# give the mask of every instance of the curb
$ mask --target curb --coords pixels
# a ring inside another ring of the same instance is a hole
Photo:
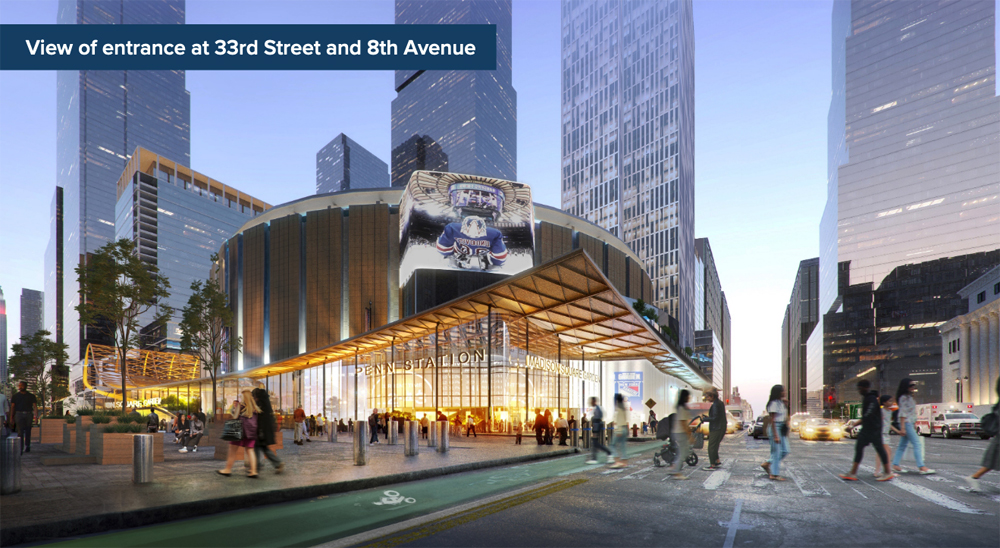
[[[302,500],[326,495],[339,494],[477,470],[570,455],[580,452],[575,447],[551,452],[503,458],[352,480],[245,494],[109,513],[31,525],[10,527],[0,530],[0,546],[9,546],[31,542],[48,542],[67,538],[158,524],[166,522],[199,517],[240,509]]]

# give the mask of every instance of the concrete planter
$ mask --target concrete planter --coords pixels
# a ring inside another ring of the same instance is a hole
[[[76,439],[76,424],[68,424],[64,422],[63,426],[62,451],[66,453],[73,454],[75,453]]]
[[[66,425],[64,418],[44,418],[40,420],[40,443],[46,444],[51,443],[55,444],[63,442],[63,430],[62,426]]]
[[[92,425],[90,434],[91,442],[91,456],[95,457],[98,465],[125,464],[132,464],[133,438],[136,434],[128,433],[103,433],[103,425]],[[164,462],[164,455],[163,436],[157,435],[154,437],[154,462]]]
[[[75,438],[76,440],[74,452],[76,455],[85,456],[90,454],[89,439],[89,430],[92,423],[92,416],[78,416],[76,420],[75,427],[76,434]]]

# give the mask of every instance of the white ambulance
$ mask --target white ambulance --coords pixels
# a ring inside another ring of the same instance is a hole
[[[965,435],[976,436],[986,439],[990,437],[983,432],[979,417],[973,413],[973,404],[961,403],[934,403],[917,405],[917,417],[914,422],[914,426],[918,434],[925,436],[939,434],[946,438],[959,438]]]

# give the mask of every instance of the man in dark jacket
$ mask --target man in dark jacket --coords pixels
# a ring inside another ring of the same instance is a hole
[[[543,445],[545,442],[544,434],[547,430],[548,426],[545,416],[541,414],[541,410],[536,408],[536,415],[533,426],[536,434],[536,441],[538,445]]]
[[[863,399],[862,408],[861,430],[856,440],[855,455],[852,467],[848,474],[840,474],[839,477],[847,481],[858,481],[856,474],[862,459],[865,446],[869,444],[873,445],[882,463],[885,474],[876,478],[876,481],[887,481],[893,479],[895,476],[889,467],[887,453],[882,443],[882,413],[877,391],[870,390],[870,381],[862,378],[857,384],[858,390]]]
[[[725,408],[724,404],[719,397],[718,391],[715,387],[711,387],[704,394],[712,404],[710,408],[709,414],[706,418],[709,424],[709,434],[708,447],[709,465],[703,469],[711,471],[721,467],[721,461],[718,453],[719,447],[727,429],[727,421]]]

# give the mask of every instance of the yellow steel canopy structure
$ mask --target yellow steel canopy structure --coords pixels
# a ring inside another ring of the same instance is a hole
[[[179,381],[191,381],[199,378],[201,369],[198,357],[183,354],[133,349],[126,354],[126,386],[129,390]],[[122,382],[117,349],[111,346],[88,344],[83,361],[83,382],[86,387],[107,395],[117,390],[119,393]]]

